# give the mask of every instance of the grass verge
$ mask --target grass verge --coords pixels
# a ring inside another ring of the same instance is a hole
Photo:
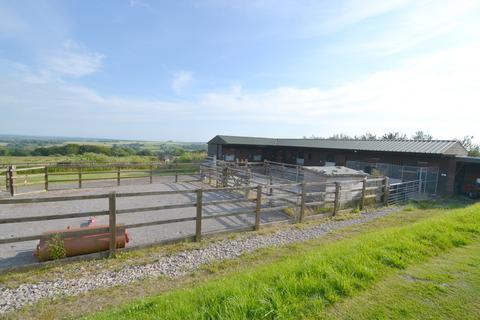
[[[466,320],[480,319],[480,267],[480,240],[475,243],[455,249],[443,255],[433,258],[425,263],[402,270],[388,277],[364,292],[337,304],[332,308],[327,309],[325,313],[321,314],[321,318],[328,319],[435,319],[462,319]]]
[[[290,256],[280,261],[258,267],[254,272],[243,272],[204,283],[197,286],[173,291],[126,305],[118,310],[113,309],[87,318],[90,319],[241,319],[250,318],[285,319],[316,318],[337,302],[353,296],[379,282],[386,276],[407,267],[425,262],[429,258],[446,252],[453,248],[466,245],[477,239],[480,232],[479,205],[474,205],[466,208],[452,210],[441,215],[407,226],[389,228],[329,244],[323,247],[318,247],[302,255]]]

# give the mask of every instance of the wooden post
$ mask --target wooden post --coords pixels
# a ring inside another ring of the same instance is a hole
[[[120,168],[121,167],[117,166],[117,186],[120,186],[121,182],[121,173]]]
[[[153,164],[151,164],[150,167],[150,184],[154,183],[153,182]]]
[[[306,206],[305,207],[306,199],[306,182],[303,182],[301,186],[301,198],[300,207],[300,211],[298,219],[298,222],[303,222],[305,214],[305,210]]]
[[[339,182],[335,182],[335,194],[334,207],[333,216],[335,216],[338,212],[340,205],[340,194],[341,186]]]
[[[273,186],[272,188],[273,182],[273,177],[271,176],[269,176],[269,196],[273,196]]]
[[[228,177],[229,171],[227,166],[225,166],[222,170],[222,187],[227,187],[228,185]]]
[[[196,192],[196,230],[195,241],[200,243],[201,239],[202,219],[202,215],[203,207],[202,209],[203,203],[203,190],[199,188]]]
[[[246,172],[246,182],[246,186],[250,186],[250,181],[251,183],[250,176],[250,171],[247,167]],[[245,195],[246,199],[248,199],[250,195],[250,189],[246,189],[245,191]]]
[[[48,166],[45,166],[44,171],[44,179],[45,187],[45,191],[48,191],[49,187],[49,179],[48,170]]]
[[[5,171],[5,190],[8,191],[10,190],[9,185],[9,170],[7,166],[7,171]]]
[[[261,216],[261,209],[262,191],[262,186],[258,184],[257,189],[256,207],[255,212],[255,230],[257,230],[257,232],[260,228]]]
[[[384,206],[388,206],[389,190],[389,178],[387,177],[385,177],[383,181],[383,204]]]
[[[78,178],[78,186],[80,190],[82,187],[82,167],[79,167]]]
[[[178,163],[175,163],[175,183],[178,183]]]
[[[10,165],[9,168],[9,182],[10,192],[11,196],[14,196],[16,192],[16,166],[14,165]]]
[[[212,181],[212,170],[210,167],[208,170],[208,184],[211,185]]]
[[[115,192],[111,192],[110,194],[109,192],[109,226],[110,236],[109,253],[109,257],[114,258],[116,254],[116,239],[117,235],[116,222],[116,194]]]
[[[367,182],[367,178],[365,177],[362,182],[362,191],[360,203],[360,210],[364,210],[365,203],[366,189]]]

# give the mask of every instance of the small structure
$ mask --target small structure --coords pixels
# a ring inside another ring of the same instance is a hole
[[[341,183],[341,189],[339,201],[342,203],[348,203],[361,197],[362,184],[364,179],[370,175],[362,171],[355,170],[342,166],[309,166],[303,167],[304,173],[304,182],[318,182],[319,186],[310,186],[308,192],[326,192],[328,198],[324,198],[321,200],[328,201],[333,200],[333,196],[336,188],[335,183]]]

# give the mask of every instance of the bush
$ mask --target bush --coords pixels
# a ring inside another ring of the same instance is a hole
[[[63,239],[62,238],[59,234],[57,234],[50,237],[52,238],[48,240],[47,244],[49,252],[51,259],[55,260],[62,259],[66,257],[66,251]]]

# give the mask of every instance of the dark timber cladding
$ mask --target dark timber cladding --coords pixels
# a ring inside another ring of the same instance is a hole
[[[437,192],[446,195],[454,193],[457,158],[467,156],[467,151],[458,141],[450,140],[345,140],[319,139],[282,139],[217,135],[208,142],[208,152],[210,156],[215,156],[219,159],[230,161],[242,160],[255,161],[267,160],[309,166],[336,165],[346,165],[346,161],[361,161],[371,163],[382,163],[405,166],[432,167],[439,167],[438,187]]]

